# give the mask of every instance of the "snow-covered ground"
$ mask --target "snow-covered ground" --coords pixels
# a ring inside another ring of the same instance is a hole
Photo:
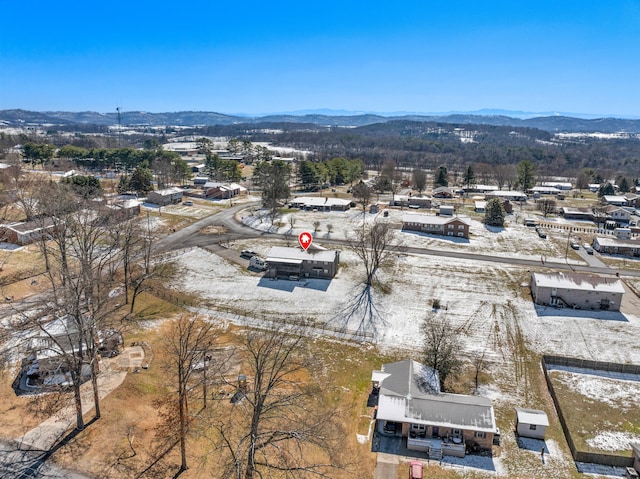
[[[425,316],[431,312],[432,300],[438,299],[442,307],[439,314],[446,314],[454,324],[465,329],[465,352],[486,350],[488,356],[496,360],[511,358],[516,344],[521,337],[531,349],[539,353],[554,354],[605,361],[640,363],[640,351],[636,346],[636,339],[640,333],[640,319],[634,314],[626,313],[561,310],[536,306],[527,298],[529,273],[525,270],[512,266],[439,257],[397,254],[393,265],[379,274],[380,281],[391,291],[372,290],[370,298],[376,313],[371,316],[356,313],[347,319],[363,289],[361,282],[363,273],[354,254],[349,251],[341,251],[341,270],[333,280],[305,280],[301,281],[273,280],[251,274],[240,267],[212,253],[198,249],[180,255],[177,260],[183,271],[172,286],[198,295],[207,304],[222,312],[232,321],[234,315],[251,315],[286,322],[288,318],[309,318],[332,326],[365,331],[375,334],[375,341],[383,346],[420,348],[420,328]],[[264,257],[275,241],[263,240],[259,242],[247,241],[234,245],[238,249],[250,248]]]
[[[635,344],[640,331],[638,309],[628,308],[620,312],[565,310],[534,306],[529,297],[529,273],[524,267],[435,256],[396,253],[390,266],[380,271],[378,277],[384,288],[375,288],[363,294],[363,270],[357,257],[348,249],[341,249],[339,274],[332,280],[273,280],[248,272],[242,262],[231,261],[202,249],[192,249],[174,258],[182,270],[171,286],[198,295],[202,300],[202,309],[213,316],[241,324],[267,320],[283,323],[307,319],[337,328],[366,331],[381,348],[415,349],[417,356],[421,348],[421,326],[425,317],[433,313],[432,300],[438,299],[442,307],[434,314],[444,314],[464,332],[461,354],[483,353],[492,366],[504,371],[517,362],[523,346],[537,353],[561,355],[594,360],[640,364],[640,351]],[[514,224],[496,231],[472,219],[471,239],[463,240],[395,231],[396,238],[405,245],[445,250],[474,252],[539,260],[541,253],[550,261],[563,261],[566,249],[566,235],[558,233],[556,238],[540,240],[533,229]],[[343,238],[362,223],[362,210],[354,209],[347,212],[295,212],[293,229],[286,214],[277,228],[261,217],[260,209],[241,213],[243,223],[260,230],[289,234],[290,246],[297,245],[297,235],[303,231],[314,232],[314,221],[320,221],[314,242],[323,246],[323,238]],[[499,407],[523,403],[518,389],[506,384],[492,383],[481,388],[480,393],[495,400]],[[554,441],[546,441],[547,455],[545,470],[563,478],[572,461]],[[283,245],[286,240],[266,235],[258,239],[238,241],[230,247],[238,252],[249,248],[265,258],[272,246]],[[517,464],[495,461],[491,464],[450,464],[454,468],[462,467],[504,476],[504,466],[512,474]],[[365,221],[390,221],[399,227],[403,212],[391,209],[389,216],[364,214]],[[601,385],[588,389],[596,397],[624,395],[623,390]],[[522,467],[523,477],[530,473],[537,457],[533,456]],[[604,447],[610,437],[604,434],[593,439]],[[369,304],[373,314],[363,314]],[[590,381],[585,381],[580,387],[589,388]],[[503,439],[510,442],[512,437],[507,434]],[[329,249],[337,246],[325,243]]]
[[[517,215],[507,216],[507,227],[501,228],[484,225],[478,217],[460,216],[470,222],[470,239],[446,237],[410,231],[400,231],[403,215],[409,213],[424,212],[417,210],[390,208],[382,210],[378,214],[364,213],[360,207],[343,212],[339,211],[323,212],[297,211],[285,214],[276,221],[275,225],[271,225],[264,210],[255,209],[241,216],[243,223],[255,229],[272,233],[297,235],[303,231],[312,232],[318,242],[325,238],[343,239],[361,225],[363,220],[369,223],[377,221],[390,223],[396,227],[395,238],[397,242],[409,247],[417,247],[485,254],[507,257],[540,260],[543,255],[548,260],[564,261],[566,254],[573,251],[567,247],[567,234],[559,231],[547,231],[548,239],[539,238],[534,229],[517,223]],[[584,264],[581,260],[572,259],[569,254],[569,263]],[[563,219],[553,218],[551,222],[563,223]],[[320,229],[314,234],[316,221]],[[292,217],[295,223],[291,226]],[[389,215],[385,217],[383,211]]]

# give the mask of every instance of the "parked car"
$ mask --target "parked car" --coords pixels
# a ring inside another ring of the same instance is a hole
[[[249,259],[253,257],[258,255],[257,253],[251,250],[242,250],[240,254],[241,257]]]
[[[264,271],[268,269],[268,268],[267,264],[265,260],[256,255],[254,255],[254,256],[250,258],[249,267],[258,270]]]
[[[546,239],[547,237],[546,231],[540,228],[540,229],[537,230],[538,236],[541,238]]]
[[[387,421],[384,426],[384,428],[383,428],[385,433],[394,434],[395,434],[397,429],[397,425],[395,422],[391,422]]]
[[[192,206],[194,205],[193,201],[189,200],[183,202],[183,205],[188,206]]]
[[[580,246],[578,242],[572,240],[570,243],[571,248],[575,250],[579,250],[580,248]]]
[[[593,249],[588,243],[584,243],[583,246],[584,250],[589,254],[592,255],[594,254],[594,250]]]
[[[409,479],[423,479],[423,464],[419,461],[412,461],[410,462],[409,471]]]

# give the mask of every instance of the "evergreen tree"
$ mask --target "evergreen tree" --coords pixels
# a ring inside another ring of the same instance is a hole
[[[472,165],[470,163],[467,168],[464,175],[463,180],[466,187],[468,188],[476,182],[474,170]]]
[[[597,192],[597,197],[602,197],[606,195],[613,195],[615,194],[615,190],[613,185],[609,182],[604,182],[606,183],[602,183]]]
[[[436,176],[435,174],[434,186],[441,186],[445,187],[448,186],[447,168],[445,166],[441,166],[437,169]]]
[[[117,190],[119,194],[123,194],[129,191],[130,191],[130,180],[129,176],[125,175],[122,175],[119,181],[117,186]]]
[[[148,167],[146,161],[137,166],[131,176],[129,183],[130,188],[138,192],[142,193],[146,193],[153,190],[153,176],[152,172]]]
[[[506,214],[502,201],[498,198],[493,198],[488,201],[485,208],[485,212],[484,223],[491,226],[503,226]]]
[[[85,199],[94,197],[101,192],[101,185],[99,179],[94,176],[76,175],[61,179],[62,184],[70,185],[73,191],[78,195]]]
[[[618,191],[621,193],[627,193],[630,191],[630,187],[629,180],[625,177],[624,176],[619,179],[618,184]]]
[[[535,180],[535,175],[537,167],[534,163],[529,160],[523,160],[516,165],[518,181],[517,182],[521,189],[525,191],[530,189],[534,186]]]

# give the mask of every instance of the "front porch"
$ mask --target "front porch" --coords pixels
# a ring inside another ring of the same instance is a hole
[[[460,438],[454,438],[455,442],[451,441],[446,438],[429,438],[411,437],[411,436],[407,438],[407,449],[413,451],[420,451],[428,453],[428,458],[437,460],[441,459],[443,455],[458,457],[462,458],[465,457],[465,442]]]
[[[429,459],[440,460],[444,455],[465,458],[466,443],[462,434],[447,434],[440,436],[437,429],[416,424],[402,424],[390,421],[379,420],[374,436],[379,444],[386,445],[391,449],[380,452],[389,452],[393,450],[406,449],[406,453],[400,454],[418,457],[423,457]]]

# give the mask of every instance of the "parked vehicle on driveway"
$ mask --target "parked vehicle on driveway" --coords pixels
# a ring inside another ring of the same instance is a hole
[[[570,243],[571,248],[575,250],[579,250],[580,248],[580,246],[578,242],[573,240]]]
[[[266,261],[258,256],[253,256],[252,258],[251,256],[249,263],[249,267],[252,268],[259,270],[264,271],[268,269]]]
[[[584,250],[588,253],[587,254],[593,255],[594,254],[594,250],[593,249],[588,243],[584,243],[583,246]]]
[[[539,237],[545,239],[547,238],[547,234],[546,231],[541,228],[540,227],[537,231]]]
[[[257,253],[251,250],[242,250],[242,251],[240,254],[241,257],[249,259],[253,257],[253,256],[257,256]]]
[[[409,479],[423,479],[423,464],[419,461],[411,461],[409,467]]]

